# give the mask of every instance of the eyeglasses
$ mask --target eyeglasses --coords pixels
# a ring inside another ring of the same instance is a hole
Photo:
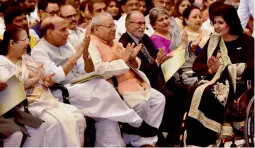
[[[109,29],[116,29],[116,28],[115,24],[110,24],[112,25],[98,25],[96,26],[101,26],[105,27]]]
[[[51,16],[58,15],[56,16],[60,16],[60,11],[58,10],[56,11],[52,11],[48,12],[50,11],[44,11],[47,13]]]
[[[146,25],[146,22],[133,22],[129,21],[130,23],[134,23],[140,26],[145,25]]]
[[[73,19],[71,18],[76,18],[77,14],[71,14],[73,15],[64,16],[66,17],[62,16],[65,18],[69,20]]]

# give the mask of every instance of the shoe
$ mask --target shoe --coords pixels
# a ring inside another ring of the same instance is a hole
[[[142,137],[150,137],[157,136],[157,135],[159,131],[158,129],[148,124],[144,121],[143,121],[140,127],[137,128],[130,125],[126,123],[122,124],[122,129],[121,127],[122,132],[126,133],[127,134],[138,135]]]

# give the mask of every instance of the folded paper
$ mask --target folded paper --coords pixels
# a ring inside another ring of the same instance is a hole
[[[14,75],[7,81],[7,85],[6,89],[0,92],[0,116],[4,114],[19,104],[26,99],[26,96],[24,87],[23,82],[22,82]]]
[[[185,50],[181,48],[179,48],[171,52],[174,52],[173,57],[165,61],[161,64],[161,67],[164,77],[166,83],[178,70],[185,62]]]

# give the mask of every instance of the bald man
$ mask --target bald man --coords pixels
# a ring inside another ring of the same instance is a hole
[[[115,90],[114,87],[107,82],[102,78],[96,78],[80,84],[70,85],[70,83],[73,79],[83,75],[86,73],[84,67],[84,62],[90,58],[86,57],[82,58],[82,53],[86,50],[83,45],[74,48],[69,44],[67,42],[68,34],[68,24],[65,19],[56,16],[46,18],[42,23],[41,30],[43,37],[33,50],[32,57],[40,61],[46,65],[44,68],[47,73],[55,73],[54,80],[58,83],[64,84],[67,88],[69,92],[71,104],[80,109],[84,114],[86,116],[94,118],[96,121],[95,128],[96,126],[96,146],[105,146],[109,147],[118,146],[124,146],[119,127],[118,122],[128,123],[138,130],[138,134],[146,136],[143,132],[150,132],[143,128],[150,126],[140,118],[135,111],[129,108],[121,99],[119,95]],[[152,127],[149,136],[158,132]],[[56,97],[61,99],[60,92],[53,92]],[[105,130],[106,126],[108,130]]]

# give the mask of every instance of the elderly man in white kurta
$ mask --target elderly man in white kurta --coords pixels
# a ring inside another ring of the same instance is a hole
[[[93,17],[91,24],[91,40],[89,46],[89,53],[93,62],[95,68],[95,72],[103,75],[106,80],[111,84],[118,83],[118,89],[119,93],[123,96],[125,102],[137,112],[139,116],[143,118],[147,123],[154,127],[158,128],[162,120],[165,104],[165,98],[161,93],[150,87],[150,83],[145,74],[133,67],[139,67],[139,60],[136,56],[138,52],[141,48],[141,44],[134,48],[134,45],[128,45],[125,50],[120,43],[114,41],[115,35],[115,25],[113,20],[110,14],[106,13]],[[154,145],[157,141],[157,136],[152,137],[148,138],[140,137],[132,137],[124,134],[124,139],[126,143],[130,143],[134,146],[141,146],[145,144]]]
[[[32,51],[32,57],[44,63],[45,69],[48,73],[55,73],[54,80],[58,83],[65,84],[69,92],[71,104],[80,109],[84,114],[86,116],[96,119],[96,146],[124,146],[119,129],[118,122],[128,123],[134,127],[138,127],[137,130],[145,124],[135,111],[127,107],[127,106],[121,99],[113,87],[102,78],[96,78],[83,83],[72,85],[69,84],[73,79],[82,75],[85,74],[84,65],[84,61],[89,59],[83,54],[84,46],[79,46],[75,49],[69,44],[67,42],[68,35],[67,24],[65,20],[56,16],[47,18],[43,22],[41,28],[43,36],[44,36]]]

